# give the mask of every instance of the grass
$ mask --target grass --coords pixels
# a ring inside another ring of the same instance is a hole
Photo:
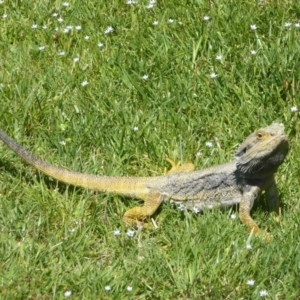
[[[250,240],[252,249],[246,249],[248,235],[238,219],[231,218],[235,211],[210,211],[198,216],[190,212],[180,212],[166,203],[154,218],[160,227],[154,231],[135,231],[131,238],[121,221],[122,213],[139,202],[112,195],[99,194],[61,184],[35,171],[4,146],[0,146],[0,299],[7,299],[174,299],[296,299],[300,297],[299,272],[300,265],[299,236],[299,157],[297,153],[299,138],[298,112],[291,109],[299,106],[299,90],[300,4],[294,1],[157,1],[152,8],[147,8],[149,2],[140,0],[138,4],[130,5],[123,1],[70,0],[67,7],[63,1],[4,1],[0,5],[0,54],[1,60],[0,83],[1,127],[25,147],[51,163],[81,172],[123,176],[152,176],[160,174],[167,165],[164,158],[169,157],[177,161],[193,161],[199,169],[230,160],[241,141],[254,130],[276,121],[284,123],[291,142],[291,152],[276,176],[282,204],[283,218],[278,224],[272,217],[267,217],[262,197],[252,214],[260,227],[272,233],[273,239],[268,245],[257,239]],[[114,230],[120,230],[120,236],[114,236]],[[104,33],[111,26],[114,32]],[[207,147],[205,142],[212,142],[212,147]],[[249,280],[255,280],[254,285],[249,285]]]

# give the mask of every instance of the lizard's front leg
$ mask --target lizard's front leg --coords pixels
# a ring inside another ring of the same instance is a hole
[[[149,227],[149,225],[144,223],[143,221],[144,219],[153,215],[160,205],[162,201],[162,198],[159,192],[149,192],[149,194],[140,198],[143,198],[144,202],[144,206],[140,207],[134,207],[125,212],[124,217],[123,215],[123,220],[126,224],[127,225],[133,225]]]
[[[246,225],[247,229],[255,235],[257,235],[260,231],[259,227],[250,215],[250,212],[254,203],[255,199],[257,198],[260,191],[260,188],[256,186],[250,186],[246,185],[244,188],[243,194],[239,207],[239,217],[241,221],[244,225]]]

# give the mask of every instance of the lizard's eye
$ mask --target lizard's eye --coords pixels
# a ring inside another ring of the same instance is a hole
[[[256,135],[259,140],[263,137],[262,133],[259,133],[258,131],[257,135]]]

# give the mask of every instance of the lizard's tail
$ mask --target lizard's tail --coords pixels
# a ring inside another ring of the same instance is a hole
[[[100,191],[120,194],[128,196],[139,197],[146,191],[143,183],[146,178],[138,177],[119,177],[101,176],[85,174],[77,172],[73,172],[66,169],[54,166],[36,157],[31,153],[25,149],[0,129],[0,138],[7,146],[28,163],[45,174],[67,184],[73,185]]]

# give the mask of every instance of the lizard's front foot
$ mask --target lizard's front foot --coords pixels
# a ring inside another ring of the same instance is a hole
[[[165,168],[164,173],[165,175],[170,174],[186,172],[191,172],[195,170],[195,168],[194,164],[190,163],[186,163],[182,165],[181,164],[179,161],[177,164],[172,160],[168,158],[166,158],[166,162],[167,161],[171,164],[171,168],[168,172]]]

